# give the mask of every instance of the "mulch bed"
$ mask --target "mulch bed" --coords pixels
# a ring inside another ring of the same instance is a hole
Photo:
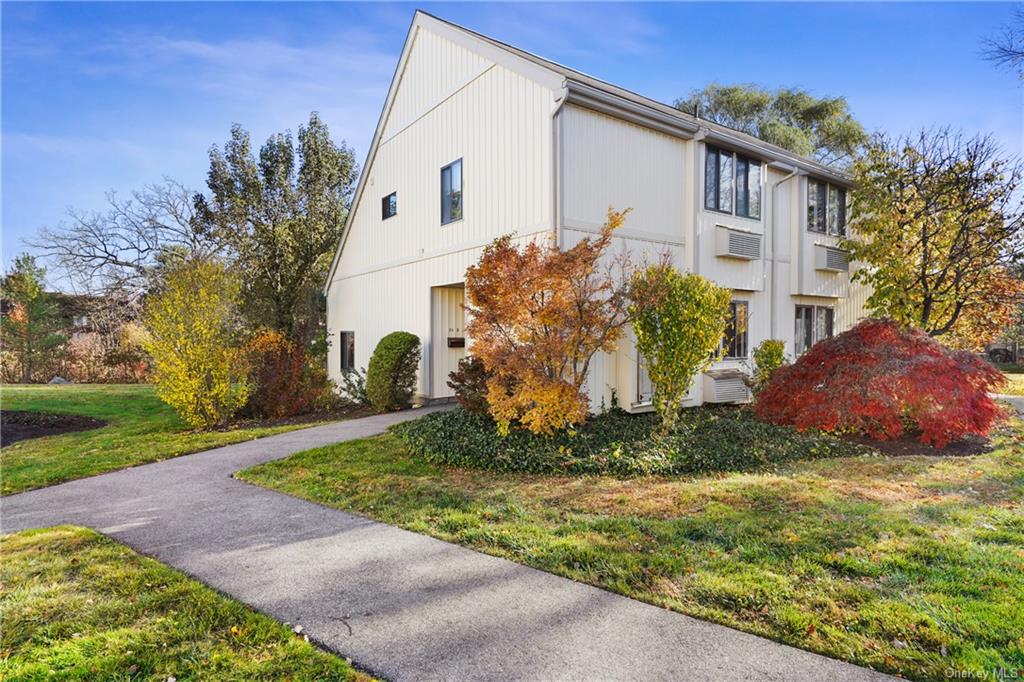
[[[295,425],[319,422],[333,421],[368,416],[376,413],[370,408],[365,406],[349,406],[330,411],[322,411],[297,415],[291,417],[276,419],[267,419],[245,418],[239,419],[219,427],[215,427],[215,430],[234,430],[239,428],[260,427],[270,427],[288,425]]]
[[[107,425],[105,421],[79,415],[61,414],[27,411],[6,411],[0,411],[0,447],[4,447],[19,441],[58,434],[95,429]]]
[[[885,441],[874,440],[863,436],[848,436],[849,440],[866,445],[877,450],[882,454],[890,456],[910,456],[955,457],[972,456],[990,452],[993,448],[989,439],[976,436],[969,436],[949,444],[942,448],[936,448],[918,440],[920,434],[907,434],[897,439]]]

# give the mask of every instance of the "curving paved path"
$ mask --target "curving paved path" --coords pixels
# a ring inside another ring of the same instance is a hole
[[[0,528],[3,532],[68,523],[89,526],[177,568],[279,620],[302,625],[310,638],[376,675],[395,680],[808,680],[891,680],[878,673],[688,617],[477,552],[231,479],[232,472],[306,449],[380,433],[393,423],[422,415],[425,409],[329,424],[229,446],[0,499]]]

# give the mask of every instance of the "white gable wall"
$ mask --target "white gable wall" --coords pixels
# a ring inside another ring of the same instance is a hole
[[[362,195],[352,214],[345,242],[327,292],[328,331],[335,345],[340,331],[356,331],[356,366],[365,367],[378,340],[391,331],[404,330],[419,335],[424,347],[418,390],[425,396],[447,391],[446,387],[432,387],[429,369],[431,287],[461,283],[467,266],[477,261],[482,247],[501,234],[514,232],[523,237],[553,234],[552,115],[556,107],[553,91],[421,26],[416,28],[407,62],[396,81],[392,107],[383,126],[376,153],[366,168]],[[464,218],[441,225],[440,168],[462,158]],[[397,215],[382,220],[381,199],[397,191]],[[329,354],[328,367],[331,377],[340,377],[340,355],[336,344]]]

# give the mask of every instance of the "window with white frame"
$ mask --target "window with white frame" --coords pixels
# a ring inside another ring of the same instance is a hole
[[[833,336],[834,332],[834,312],[833,308],[822,306],[796,305],[794,349],[796,355],[800,355],[809,349],[817,342]]]
[[[462,160],[459,159],[441,169],[441,223],[445,224],[460,220],[463,216],[463,195]]]
[[[722,341],[722,347],[725,351],[725,359],[731,359],[747,358],[748,353],[748,330],[749,306],[747,301],[731,301],[725,334]]]
[[[847,209],[847,196],[844,188],[819,180],[809,179],[807,183],[808,196],[807,205],[807,226],[810,231],[843,237],[846,233]]]
[[[762,173],[762,165],[760,161],[752,159],[709,145],[706,150],[705,165],[705,208],[748,218],[759,219],[761,215]]]
[[[646,360],[643,355],[638,353],[637,364],[637,389],[636,402],[640,404],[652,403],[654,387],[649,375]]]
[[[355,369],[355,350],[354,331],[342,331],[340,334],[340,369],[343,371],[350,371]]]

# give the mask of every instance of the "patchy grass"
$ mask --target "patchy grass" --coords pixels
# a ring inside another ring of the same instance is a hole
[[[204,679],[229,680],[276,679],[305,680],[370,680],[341,659],[317,649],[288,628],[154,560],[142,557],[124,546],[87,529],[64,526],[44,530],[28,531],[0,537],[2,554],[0,598],[0,679],[83,679],[132,680]]]
[[[1004,375],[1007,380],[1007,384],[1000,390],[1000,393],[1012,395],[1024,396],[1024,373],[1010,373],[1004,371]]]
[[[50,436],[17,442],[0,450],[1,477],[0,494],[9,494],[141,464],[170,458],[228,444],[274,434],[301,427],[293,424],[268,427],[253,425],[223,430],[199,431],[189,429],[171,408],[157,398],[154,387],[146,385],[51,385],[14,386],[4,385],[0,390],[0,399],[5,410],[20,410],[81,415],[107,421],[107,425],[98,429]]]
[[[1024,668],[1024,430],[1018,421],[995,436],[994,450],[977,456],[949,458],[922,456],[890,457],[871,455],[793,462],[766,472],[671,478],[578,477],[497,473],[476,469],[448,469],[409,454],[393,434],[300,453],[239,474],[245,480],[384,521],[701,618],[711,620],[837,658],[919,679],[946,679],[946,672]]]

